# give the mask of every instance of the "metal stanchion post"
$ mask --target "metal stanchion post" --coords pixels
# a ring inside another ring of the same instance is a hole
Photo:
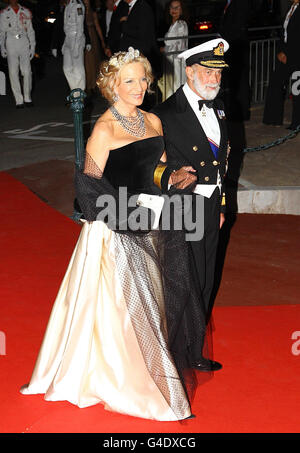
[[[83,168],[84,158],[84,149],[83,126],[82,114],[84,107],[84,99],[86,98],[86,94],[83,90],[79,89],[73,89],[67,99],[70,104],[70,107],[73,113],[74,128],[75,140],[75,163],[76,169],[80,170]],[[77,221],[81,218],[82,214],[79,210],[79,208],[76,198],[74,201],[74,211],[72,217],[73,220]]]

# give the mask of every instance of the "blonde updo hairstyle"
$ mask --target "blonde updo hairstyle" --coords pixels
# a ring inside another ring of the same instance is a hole
[[[100,65],[100,70],[99,75],[96,82],[99,89],[102,95],[112,104],[115,98],[115,93],[114,88],[118,82],[119,78],[120,70],[127,64],[139,62],[143,64],[145,71],[145,75],[147,82],[147,91],[151,93],[150,87],[153,81],[153,77],[152,70],[151,66],[147,58],[142,55],[139,51],[129,47],[128,52],[121,51],[116,53],[107,61],[103,61]]]

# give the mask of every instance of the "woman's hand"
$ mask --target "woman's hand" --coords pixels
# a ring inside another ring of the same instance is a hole
[[[176,185],[177,188],[182,189],[183,189],[189,186],[197,181],[197,176],[191,173],[197,171],[191,166],[185,166],[174,172],[170,175],[169,181],[169,185]]]

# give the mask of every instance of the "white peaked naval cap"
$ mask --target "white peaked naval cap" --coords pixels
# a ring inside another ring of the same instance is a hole
[[[178,58],[183,58],[185,61],[187,66],[190,66],[196,63],[206,67],[213,68],[221,68],[228,67],[224,59],[224,54],[229,48],[228,42],[221,38],[217,38],[196,46],[183,52],[178,55]]]

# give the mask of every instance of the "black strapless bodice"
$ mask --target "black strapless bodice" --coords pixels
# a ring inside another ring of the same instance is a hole
[[[154,194],[160,192],[159,188],[154,183],[154,171],[164,151],[164,140],[161,135],[135,141],[119,148],[111,150],[104,171],[104,175],[112,185],[116,189],[125,185],[130,193],[135,193],[141,192]]]

